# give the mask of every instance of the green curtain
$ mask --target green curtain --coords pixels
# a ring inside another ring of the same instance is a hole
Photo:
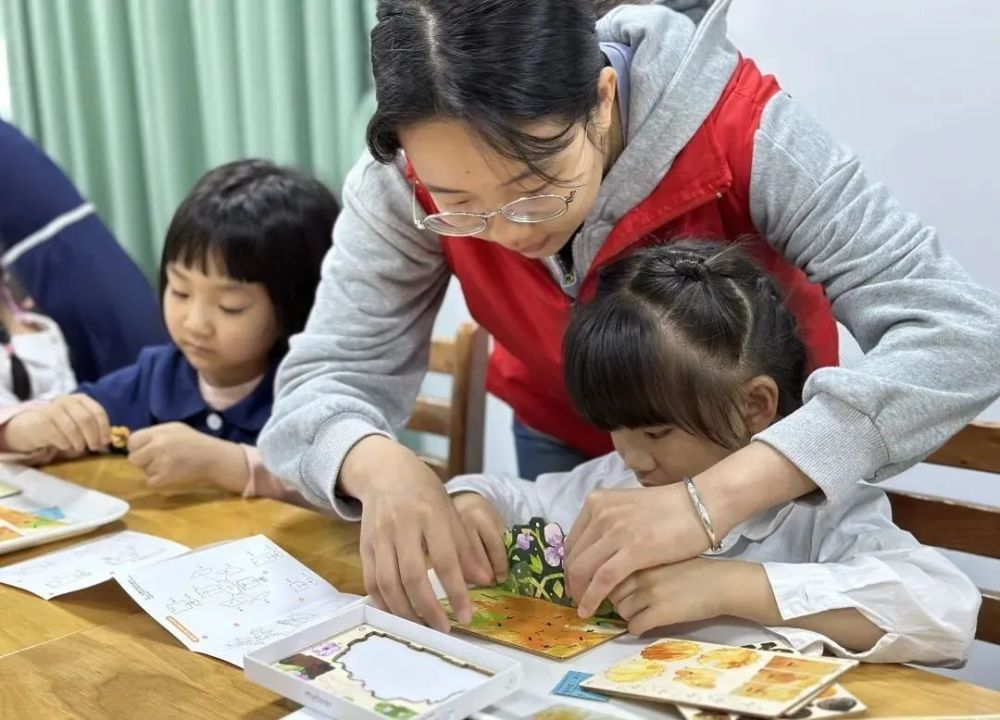
[[[13,122],[45,148],[96,206],[128,252],[151,274],[157,263],[162,239],[173,210],[199,175],[209,168],[239,157],[259,156],[294,165],[318,176],[336,190],[363,147],[364,127],[374,105],[368,53],[368,33],[374,22],[374,0],[2,0],[11,85]]]

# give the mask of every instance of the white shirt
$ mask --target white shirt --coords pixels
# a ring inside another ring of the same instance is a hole
[[[973,641],[981,595],[971,581],[937,550],[920,545],[911,535],[892,524],[889,502],[882,490],[862,482],[826,504],[790,503],[760,514],[739,525],[723,539],[722,551],[705,555],[759,562],[764,566],[783,620],[790,620],[833,609],[855,608],[886,633],[870,651],[854,652],[817,633],[794,628],[770,628],[801,652],[816,652],[825,647],[838,656],[874,662],[913,662],[950,666],[963,664]],[[447,483],[448,494],[471,491],[483,496],[496,508],[508,526],[539,517],[560,524],[568,534],[588,495],[597,489],[643,489],[616,452],[583,464],[571,472],[541,475],[536,482],[485,475],[460,476]]]
[[[37,399],[47,400],[73,391],[78,385],[70,364],[68,348],[57,324],[48,317],[32,313],[23,313],[23,323],[33,325],[37,331],[12,335],[11,342],[15,353],[24,364],[31,382],[32,400]],[[0,349],[0,407],[22,402],[13,394],[12,383],[11,362],[6,352]]]

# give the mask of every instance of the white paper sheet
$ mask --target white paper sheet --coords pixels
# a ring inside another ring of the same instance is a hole
[[[0,568],[0,583],[17,587],[47,599],[93,586],[112,579],[113,573],[127,571],[138,566],[181,555],[189,551],[188,547],[166,539],[133,531],[123,531]]]
[[[244,654],[291,633],[295,629],[322,619],[358,598],[338,591],[263,535],[254,536],[216,545],[159,563],[116,574],[116,579],[146,612],[169,631],[189,649],[216,657],[242,668]]]

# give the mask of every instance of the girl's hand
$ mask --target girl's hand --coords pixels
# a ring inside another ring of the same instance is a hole
[[[13,452],[29,453],[41,450],[55,449],[69,455],[79,455],[87,450],[98,451],[107,448],[110,442],[110,424],[107,414],[101,405],[88,396],[80,394],[57,397],[43,407],[26,411],[13,417],[4,428],[4,437],[6,449]]]
[[[363,505],[360,545],[366,590],[377,604],[404,618],[420,620],[445,633],[451,628],[448,617],[434,593],[427,574],[426,553],[444,588],[459,621],[466,623],[471,621],[472,610],[467,591],[467,581],[486,586],[492,579],[489,562],[480,544],[473,543],[440,480],[412,451],[385,437],[373,435],[359,441],[347,455],[340,473],[339,486],[342,491],[359,499]]]
[[[627,578],[644,569],[681,561],[694,557],[708,549],[708,538],[683,484],[679,483],[658,487],[594,492],[588,497],[567,541],[566,572],[570,596],[577,600],[580,617],[591,617],[605,598]]]
[[[628,630],[637,636],[656,628],[688,622],[710,619],[726,614],[731,614],[729,598],[738,591],[737,562],[702,558],[695,558],[689,560],[639,571],[625,580],[610,594],[609,598],[620,616],[629,623]]]
[[[482,496],[473,492],[465,492],[452,496],[452,500],[466,530],[473,540],[480,543],[491,564],[496,583],[502,583],[507,580],[508,562],[506,549],[503,539],[503,534],[506,528],[504,521],[492,504]]]
[[[246,486],[249,470],[244,452],[240,445],[203,434],[182,423],[170,422],[135,432],[130,435],[128,445],[129,452],[128,461],[145,472],[149,486],[154,489],[183,487],[203,482],[212,482],[228,489]]]

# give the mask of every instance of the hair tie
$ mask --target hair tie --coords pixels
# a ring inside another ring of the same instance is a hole
[[[691,280],[702,281],[706,279],[708,272],[706,265],[703,259],[699,258],[680,258],[674,262],[673,266],[676,273],[681,276]]]

